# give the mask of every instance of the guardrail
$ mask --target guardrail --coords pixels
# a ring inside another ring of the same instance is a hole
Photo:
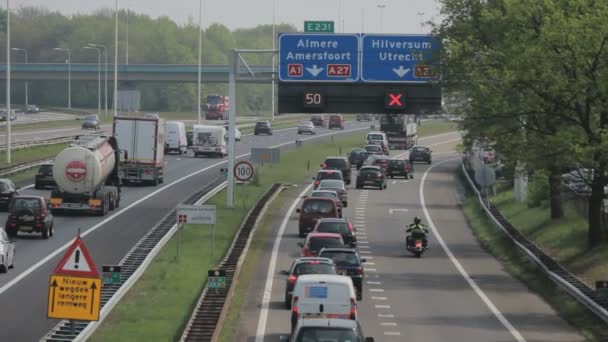
[[[505,219],[495,206],[491,205],[488,207],[474,182],[471,178],[463,163],[461,164],[462,171],[467,179],[469,184],[476,194],[483,209],[488,217],[524,254],[556,284],[576,300],[585,306],[603,321],[608,322],[608,300],[600,298],[594,290],[564,268],[552,258],[545,253],[537,246],[526,238],[514,227]]]

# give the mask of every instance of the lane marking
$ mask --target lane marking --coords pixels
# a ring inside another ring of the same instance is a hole
[[[451,158],[432,165],[425,171],[421,180],[419,191],[420,200],[422,209],[427,220],[428,224],[440,245],[456,268],[465,280],[500,322],[511,334],[518,342],[525,342],[524,337],[519,332],[498,309],[466,271],[460,262],[456,258],[439,233],[431,218],[431,216],[426,206],[426,203],[424,195],[424,188],[427,177],[433,168],[444,163],[455,160],[455,158]]]
[[[374,259],[374,257],[370,256],[365,258],[368,260]]]
[[[399,336],[402,334],[399,332],[390,331],[386,331],[385,330],[384,335],[391,336]]]
[[[358,246],[358,248],[368,249],[371,247],[363,245],[362,246]]]
[[[393,322],[381,322],[380,325],[383,326],[397,326],[397,323]]]
[[[370,272],[376,272],[376,268],[364,268],[365,271]]]
[[[371,254],[371,251],[359,251],[360,254]],[[368,246],[367,248],[369,248]]]
[[[368,290],[371,292],[384,292],[384,289],[379,289],[373,288]]]
[[[88,229],[81,233],[81,237],[83,238],[92,233],[104,225],[117,217],[127,211],[159,193],[168,189],[175,185],[195,176],[221,165],[228,163],[228,158],[179,178],[152,192],[139,199],[102,220]],[[9,281],[0,288],[0,295],[1,295],[16,284],[42,266],[50,260],[68,248],[72,243],[74,239],[71,239],[51,253],[32,265]],[[323,137],[345,133],[350,133],[368,129],[368,127],[355,127],[355,128],[343,131],[333,132],[301,139],[302,141],[306,140],[317,139]],[[287,142],[268,147],[270,148],[276,148],[294,144],[294,141]],[[235,156],[235,160],[251,155],[249,153],[239,155]],[[29,187],[34,185],[27,185]]]
[[[373,262],[367,262],[366,265],[370,265],[374,266],[377,265]]]
[[[366,281],[367,284],[372,285],[381,285],[381,282],[373,281]]]
[[[394,318],[394,314],[378,314],[376,315],[380,318]]]
[[[378,309],[389,309],[392,307],[389,305],[375,305],[375,308]]]
[[[372,296],[371,299],[374,300],[384,301],[387,300],[387,297],[380,297]]]

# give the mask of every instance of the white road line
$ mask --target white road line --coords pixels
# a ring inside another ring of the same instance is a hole
[[[371,281],[367,281],[366,283],[370,285],[381,285],[381,282]]]
[[[373,262],[367,262],[366,265],[376,266],[374,265],[377,265]]]
[[[376,272],[376,268],[364,268],[365,271],[370,272]]]
[[[389,309],[392,307],[389,305],[375,305],[375,308],[378,309]]]
[[[361,245],[362,246],[358,246],[358,248],[367,249],[371,248],[369,246]],[[365,253],[363,251],[360,253]]]
[[[399,336],[402,334],[399,332],[389,331],[385,331],[383,334],[387,336]]]
[[[375,258],[371,256],[369,256],[365,258],[367,259],[365,260],[370,260]]]
[[[104,225],[133,207],[169,188],[185,180],[207,171],[220,165],[228,163],[228,159],[225,159],[189,174],[174,181],[148,194],[104,219],[88,229],[81,233],[81,237],[83,238],[92,233]],[[68,248],[73,243],[72,239],[19,274],[0,288],[0,295],[2,294],[56,256]],[[335,133],[329,133],[302,139],[301,141],[316,139],[334,134],[349,133],[367,129],[366,126],[361,128],[355,128]],[[268,147],[275,148],[294,144],[294,140]],[[250,155],[250,153],[246,153],[234,157],[239,159]]]
[[[369,242],[367,241],[363,241],[360,239],[358,239],[357,243],[360,244],[369,244]]]
[[[435,167],[449,161],[453,161],[453,159],[448,159],[431,166],[425,171],[421,180],[419,191],[421,206],[428,223],[428,225],[431,229],[437,240],[456,268],[469,285],[476,293],[502,324],[518,342],[525,342],[526,340],[498,309],[490,299],[470,276],[454,255],[439,233],[431,218],[431,216],[426,206],[426,203],[424,195],[424,188],[425,182],[430,171]]]
[[[383,326],[397,326],[397,323],[393,322],[381,322],[380,325]]]
[[[299,202],[299,198],[303,196],[309,191],[313,184],[310,184],[299,194],[290,207],[284,217],[276,237],[273,247],[263,295],[255,342],[262,342],[264,339],[265,332],[268,315],[268,309],[272,293],[273,280],[280,246],[280,243],[288,222],[291,216]]]
[[[371,254],[371,251],[359,251],[360,254]],[[368,246],[367,248],[369,248]]]
[[[378,316],[377,314],[378,318],[394,318],[394,314],[378,314]]]
[[[380,297],[372,296],[371,299],[374,300],[384,301],[387,300],[387,297]]]
[[[373,288],[368,290],[371,292],[384,292],[384,289],[379,289]]]

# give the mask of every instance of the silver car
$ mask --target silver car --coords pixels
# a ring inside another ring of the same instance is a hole
[[[8,237],[4,229],[0,227],[0,273],[6,273],[9,268],[13,268],[14,266],[15,248],[13,243]]]
[[[337,192],[341,201],[342,201],[344,207],[348,207],[348,202],[347,191],[343,181],[339,180],[327,179],[321,181],[318,186],[316,190],[332,190]]]
[[[100,123],[99,119],[97,115],[86,115],[82,120],[82,129],[92,129],[99,130],[100,128]]]
[[[311,134],[316,134],[316,129],[312,121],[301,121],[298,126],[297,130],[297,134],[302,134],[306,133]]]

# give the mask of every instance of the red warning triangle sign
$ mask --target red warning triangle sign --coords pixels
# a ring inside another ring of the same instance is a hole
[[[53,274],[60,275],[66,275],[88,277],[99,278],[99,274],[96,268],[83,240],[78,236],[74,241],[54,270]]]

